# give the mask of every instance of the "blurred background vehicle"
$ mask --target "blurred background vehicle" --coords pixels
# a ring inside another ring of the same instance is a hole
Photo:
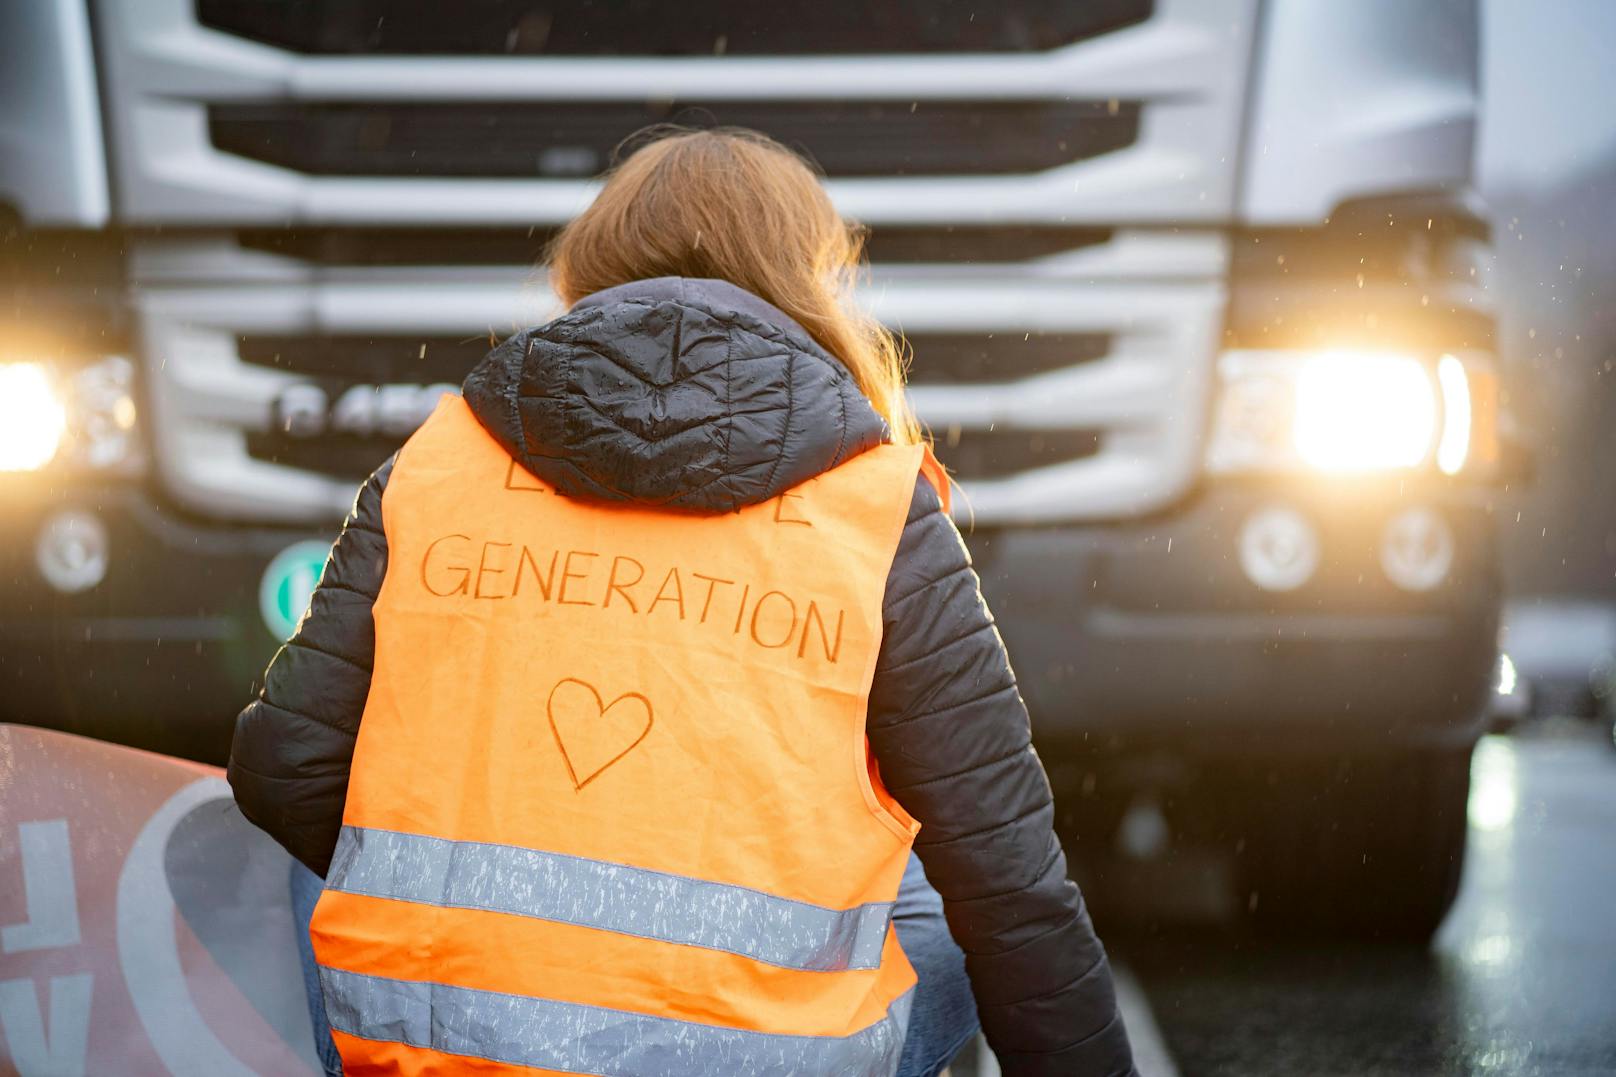
[[[1491,231],[1470,188],[1477,105],[1477,13],[1471,0],[1310,4],[1225,0],[1018,0],[993,6],[907,1],[875,5],[481,3],[476,5],[266,4],[243,0],[91,0],[0,9],[0,197],[10,217],[3,264],[9,291],[0,361],[0,657],[5,717],[219,762],[234,713],[299,614],[354,489],[497,338],[557,312],[532,264],[547,237],[585,204],[619,140],[650,122],[731,123],[762,129],[815,157],[841,209],[869,227],[872,274],[863,299],[913,347],[913,399],[961,487],[960,514],[1034,716],[1036,736],[1079,832],[1109,838],[1137,808],[1169,837],[1237,850],[1242,907],[1268,921],[1423,936],[1437,925],[1460,877],[1470,754],[1491,694],[1500,593],[1495,499],[1513,469],[1487,288]]]
[[[1512,658],[1506,650],[1500,650],[1495,671],[1494,693],[1490,708],[1490,728],[1495,732],[1503,733],[1512,731],[1523,721],[1533,716],[1533,700],[1530,682],[1521,679]]]
[[[1530,687],[1529,717],[1578,717],[1609,725],[1616,717],[1616,619],[1616,605],[1597,601],[1529,600],[1511,603],[1505,610],[1500,646],[1510,659],[1518,681]]]

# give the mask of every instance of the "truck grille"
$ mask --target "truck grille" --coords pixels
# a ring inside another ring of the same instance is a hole
[[[367,393],[377,386],[458,384],[495,342],[486,338],[407,336],[362,337],[243,335],[236,342],[242,363],[298,375],[303,382],[320,387],[328,401],[335,402],[354,389]],[[916,336],[908,341],[915,357],[909,374],[913,385],[977,383],[1042,374],[1105,356],[1111,345],[1106,334],[999,334],[983,332]],[[1056,460],[1080,459],[1098,451],[1099,434],[1092,430],[964,429],[956,424],[940,434],[951,471],[962,480],[1000,478]],[[283,416],[273,415],[265,428],[247,432],[245,445],[249,458],[350,481],[360,479],[400,446],[403,438],[327,431],[311,438],[290,432]]]
[[[862,299],[913,347],[912,398],[984,524],[1094,519],[1156,511],[1183,493],[1198,474],[1201,428],[1225,304],[1228,240],[1252,12],[1251,0],[1015,0],[988,7],[959,0],[901,0],[879,5],[607,2],[424,4],[145,0],[94,6],[119,218],[132,235],[130,272],[153,415],[154,457],[168,493],[190,510],[237,519],[328,521],[351,505],[354,481],[392,450],[410,401],[456,382],[489,342],[554,316],[557,304],[532,266],[548,240],[585,202],[618,140],[648,122],[676,119],[760,127],[818,160],[838,209],[867,227],[873,269]],[[362,417],[373,385],[379,424],[286,424],[316,401],[351,397]]]
[[[952,477],[964,483],[1002,479],[1055,464],[1066,464],[1091,457],[1100,451],[1101,437],[1100,432],[1089,430],[1033,430],[1015,429],[963,432],[953,426],[938,439],[937,452],[946,463]]]
[[[247,434],[246,449],[252,459],[332,478],[351,488],[355,487],[403,444],[403,438],[344,434],[327,434],[316,440],[300,440],[276,431],[259,431]]]
[[[1106,154],[1130,145],[1138,134],[1139,105],[1099,101],[927,102],[902,103],[873,101],[715,102],[609,102],[401,104],[234,104],[213,106],[208,112],[212,143],[219,150],[307,174],[328,176],[589,177],[609,165],[615,147],[641,128],[661,122],[734,125],[760,130],[789,145],[808,148],[825,173],[832,176],[985,175],[1038,171]]]
[[[277,279],[235,284],[164,279],[193,265],[219,267],[224,257],[178,240],[146,243],[135,263],[145,283],[137,293],[163,475],[186,503],[199,511],[256,518],[321,519],[341,514],[351,501],[355,482],[393,452],[440,386],[454,386],[497,338],[555,315],[554,300],[518,266],[463,268],[454,282],[418,269],[323,271],[311,280]],[[1194,471],[1209,365],[1200,359],[1215,347],[1223,308],[1223,291],[1214,284],[1135,284],[1126,279],[1126,258],[1144,238],[1126,231],[1106,246],[1081,252],[1103,268],[1098,280],[1033,272],[939,276],[926,267],[881,269],[863,299],[887,324],[906,328],[913,355],[911,397],[936,437],[941,458],[967,486],[973,511],[982,522],[1106,516],[1156,504]],[[1219,239],[1157,236],[1151,242],[1176,246],[1176,265],[1215,260]],[[297,428],[288,400],[317,400],[313,426]]]
[[[146,0],[96,5],[104,91],[120,216],[129,225],[240,227],[555,227],[589,197],[588,174],[605,164],[616,141],[646,123],[676,118],[748,125],[776,134],[823,163],[839,209],[870,226],[1112,227],[1118,224],[1223,225],[1233,211],[1233,155],[1238,141],[1251,0],[1030,0],[1002,5],[900,0],[893,4],[821,4],[799,19],[773,5],[712,0],[719,16],[752,21],[758,33],[704,29],[671,52],[635,56],[634,33],[661,40],[663,21],[703,27],[688,5],[580,3],[555,16],[541,55],[523,53],[523,19],[549,20],[540,4],[251,3],[246,0]],[[593,53],[596,18],[613,23],[612,48]],[[851,49],[838,24],[871,51]],[[588,45],[568,54],[567,35]]]
[[[198,0],[197,17],[203,25],[266,44],[306,53],[362,55],[409,54],[513,55],[760,55],[1022,51],[1054,48],[1135,24],[1149,18],[1154,0],[1024,0],[987,6],[972,0],[885,0],[881,4],[839,5],[801,1],[761,4],[753,0],[702,0],[672,5],[651,0],[599,0],[595,3],[518,0],[481,0],[477,3],[400,5],[383,0],[351,0],[341,5],[308,0]]]
[[[367,384],[459,382],[498,340],[489,337],[277,335],[245,335],[238,338],[238,354],[244,363],[321,379],[335,379],[345,384]],[[912,384],[965,384],[1024,378],[1068,368],[1106,356],[1111,348],[1111,335],[1100,333],[1004,332],[914,334],[904,339],[913,357],[908,376]]]
[[[488,337],[285,335],[245,335],[238,338],[238,352],[243,362],[318,379],[334,379],[345,384],[369,384],[461,382],[474,364],[498,342]]]
[[[973,384],[1022,379],[1061,370],[1104,357],[1112,348],[1111,334],[1093,333],[989,331],[972,333],[915,333],[904,338],[913,357],[908,376],[911,384]]]
[[[535,263],[558,229],[538,226],[514,229],[467,229],[413,228],[400,230],[260,228],[238,230],[235,240],[241,249],[287,257],[309,265],[329,267],[373,267],[489,265],[519,265]],[[944,225],[930,226],[883,225],[868,231],[865,252],[873,263],[920,263],[937,265],[1012,264],[1063,255],[1110,242],[1113,229],[1076,226],[999,225],[995,226]]]
[[[966,482],[1001,479],[1032,469],[1089,458],[1100,450],[1100,433],[1086,430],[1012,430],[944,433],[938,437],[937,451],[957,481]],[[259,431],[247,435],[247,452],[253,459],[331,477],[350,486],[356,485],[401,446],[402,438],[331,433],[316,440],[301,440],[277,431]]]

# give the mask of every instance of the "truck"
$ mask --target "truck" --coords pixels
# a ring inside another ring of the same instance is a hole
[[[908,342],[912,399],[960,489],[955,506],[1018,674],[1038,745],[1086,852],[1147,803],[1176,841],[1212,843],[1232,857],[1237,906],[1262,922],[1426,936],[1449,907],[1462,861],[1470,750],[1479,735],[1496,654],[1499,578],[1493,519],[1504,450],[1488,276],[1490,229],[1470,184],[1478,98],[1475,0],[1323,4],[1292,0],[891,0],[879,5],[482,0],[458,5],[234,0],[58,0],[0,6],[0,264],[6,287],[0,367],[0,716],[215,762],[227,753],[232,717],[297,619],[355,489],[497,339],[560,312],[535,265],[549,236],[587,203],[620,141],[649,123],[733,124],[765,131],[813,157],[841,211],[866,226],[871,267],[860,299]]]

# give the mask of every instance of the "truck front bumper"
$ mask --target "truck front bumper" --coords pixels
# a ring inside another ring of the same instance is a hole
[[[1415,595],[1387,581],[1377,553],[1384,522],[1408,500],[1344,504],[1258,489],[1227,487],[1207,491],[1171,515],[1127,524],[982,531],[969,536],[988,600],[1001,627],[1044,749],[1152,748],[1195,754],[1344,751],[1467,742],[1479,732],[1495,657],[1499,589],[1491,519],[1484,510],[1453,497],[1427,501],[1449,521],[1456,543],[1453,567],[1440,587]],[[296,541],[334,537],[311,529],[244,528],[178,516],[138,487],[72,489],[46,499],[11,501],[0,525],[0,720],[42,725],[206,761],[224,761],[235,713],[252,695],[279,641],[266,628],[258,603],[259,582],[272,557]],[[1292,592],[1263,592],[1244,577],[1237,552],[1239,528],[1253,510],[1280,501],[1316,519],[1324,553],[1314,579]],[[106,579],[83,594],[63,594],[48,586],[36,564],[37,538],[52,517],[66,510],[94,514],[107,528],[109,553]]]
[[[250,699],[277,644],[259,612],[258,586],[270,558],[296,540],[334,536],[306,530],[239,527],[175,515],[138,486],[70,487],[47,496],[25,497],[0,489],[6,512],[0,522],[0,720],[48,727],[214,763],[226,760],[236,712]],[[107,574],[97,586],[78,594],[62,593],[48,584],[37,564],[40,533],[63,512],[92,515],[106,529]]]
[[[1377,751],[1467,743],[1480,733],[1496,652],[1499,584],[1492,518],[1471,493],[1433,488],[1429,496],[1229,485],[1209,487],[1173,513],[1125,525],[1069,526],[984,532],[968,539],[1033,717],[1035,739],[1050,754],[1074,748],[1164,750],[1203,756]],[[1320,545],[1319,565],[1310,580],[1290,592],[1263,591],[1246,576],[1239,553],[1240,531],[1254,511],[1277,505],[1293,509],[1313,522]],[[1445,521],[1453,539],[1452,565],[1441,584],[1422,592],[1404,591],[1389,580],[1380,557],[1385,527],[1393,515],[1416,504],[1434,510]]]

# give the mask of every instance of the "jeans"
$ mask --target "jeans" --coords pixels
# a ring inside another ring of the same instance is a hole
[[[941,899],[926,879],[918,859],[911,854],[897,896],[893,921],[901,944],[918,977],[908,1030],[896,1077],[935,1077],[978,1031],[978,1020],[961,950],[954,944],[944,919]],[[309,932],[309,924],[323,881],[300,863],[294,863],[291,881],[292,904],[295,921],[299,925],[298,942],[317,1050],[328,1077],[341,1077],[341,1062],[327,1022]]]
[[[894,923],[900,942],[918,977],[908,1031],[896,1077],[935,1077],[979,1030],[975,1002],[965,970],[963,953],[953,941],[944,917],[941,897],[927,881],[918,858],[911,854],[901,883],[894,912]]]
[[[343,1072],[340,1056],[335,1045],[326,1015],[309,928],[316,903],[323,889],[323,880],[300,862],[294,861],[290,880],[292,909],[297,931],[297,944],[301,959],[308,1005],[313,1028],[316,1051],[327,1077],[341,1077]]]

